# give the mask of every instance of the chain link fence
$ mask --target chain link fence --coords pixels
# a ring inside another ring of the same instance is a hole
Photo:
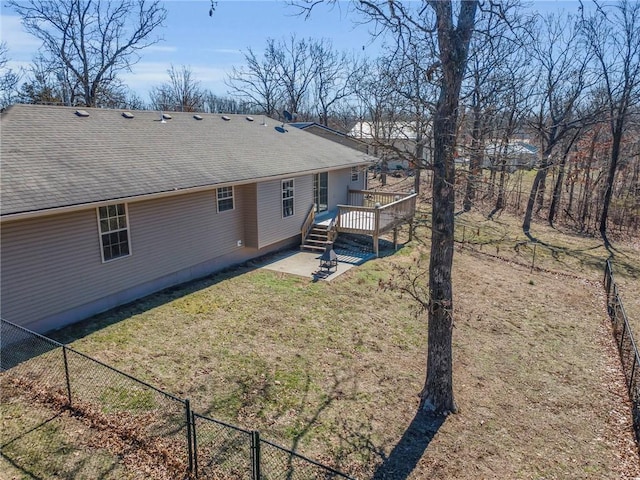
[[[302,480],[307,479],[328,480],[346,478],[344,474],[300,455],[266,440],[259,440],[258,444],[260,453],[260,476],[255,478],[269,480]]]
[[[14,396],[22,396],[34,404],[41,404],[50,409],[71,412],[74,417],[83,419],[96,434],[104,438],[103,443],[118,456],[130,455],[135,449],[136,465],[153,478],[244,479],[260,480],[283,479],[289,480],[351,478],[342,473],[261,438],[258,432],[246,430],[193,412],[189,400],[178,398],[151,385],[64,345],[0,318],[0,378],[3,402]],[[25,432],[36,427],[36,419],[30,425],[27,418],[22,427]],[[11,432],[19,435],[24,432]]]
[[[614,336],[618,347],[624,374],[626,378],[629,393],[632,404],[633,414],[633,422],[637,441],[640,442],[640,379],[638,379],[640,366],[640,357],[637,346],[632,333],[626,313],[613,276],[613,269],[610,260],[606,260],[604,282],[607,298],[607,308],[612,324]]]

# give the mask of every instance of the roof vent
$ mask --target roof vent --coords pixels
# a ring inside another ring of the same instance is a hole
[[[76,110],[75,113],[77,116],[82,117],[89,117],[89,113],[85,110]]]
[[[121,113],[124,118],[130,119],[134,118],[134,116],[131,112],[126,111]]]
[[[196,114],[192,116],[194,117],[193,118],[197,120],[203,120],[203,117],[200,115]]]
[[[254,118],[250,116],[247,116],[246,119],[247,121],[252,122],[254,121]]]
[[[162,115],[162,119],[167,120],[173,119],[171,115],[167,113],[163,113]]]
[[[231,118],[229,116],[223,115],[221,118],[226,121],[229,121]]]

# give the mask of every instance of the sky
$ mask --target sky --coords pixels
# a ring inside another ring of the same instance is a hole
[[[284,39],[293,34],[300,38],[330,38],[336,50],[355,51],[376,57],[379,47],[372,43],[368,26],[355,24],[347,3],[343,2],[333,9],[322,7],[314,11],[309,20],[296,14],[297,10],[282,1],[266,0],[251,1],[237,0],[219,0],[212,18],[209,16],[210,0],[175,0],[163,2],[167,12],[165,27],[157,31],[165,40],[141,51],[141,58],[131,71],[121,75],[124,82],[144,100],[148,101],[147,91],[152,87],[168,81],[167,71],[172,64],[177,67],[184,65],[189,67],[203,88],[209,89],[218,95],[225,95],[228,89],[224,82],[232,66],[241,67],[244,63],[244,53],[250,47],[257,55],[263,52],[268,38]],[[10,68],[16,69],[29,66],[41,43],[23,30],[19,17],[3,5],[0,17],[0,39],[7,43]]]
[[[239,67],[244,64],[244,53],[250,47],[257,55],[263,52],[268,38],[285,39],[294,34],[299,38],[330,39],[335,50],[353,52],[375,58],[380,51],[381,41],[372,42],[370,31],[373,26],[354,22],[358,18],[350,11],[349,2],[340,0],[332,10],[324,5],[317,6],[308,20],[296,14],[297,10],[282,0],[218,0],[213,17],[209,16],[210,0],[172,0],[163,3],[168,12],[164,27],[157,32],[165,40],[142,51],[140,61],[134,65],[131,72],[124,72],[121,77],[125,83],[145,101],[149,101],[148,94],[150,88],[168,81],[167,71],[172,64],[176,67],[188,66],[201,86],[220,96],[227,95],[228,88],[224,81],[233,66]],[[7,43],[9,62],[8,67],[18,70],[29,66],[41,43],[23,30],[19,16],[2,4],[0,15],[0,40]],[[533,6],[542,9],[575,9],[577,1],[538,0]]]

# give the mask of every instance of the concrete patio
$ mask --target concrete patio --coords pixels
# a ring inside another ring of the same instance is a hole
[[[329,281],[334,279],[353,267],[361,264],[370,259],[375,258],[375,254],[371,253],[354,251],[336,248],[335,252],[338,258],[338,265],[337,269],[330,272],[320,271],[319,264],[321,254],[294,250],[283,252],[276,255],[260,266],[260,268],[296,275],[316,280],[324,280]]]

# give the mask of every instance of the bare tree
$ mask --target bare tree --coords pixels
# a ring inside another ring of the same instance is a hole
[[[231,89],[230,93],[251,106],[256,107],[268,115],[277,117],[282,109],[297,114],[298,119],[310,119],[313,111],[317,112],[320,122],[327,125],[334,108],[353,93],[353,78],[359,67],[357,61],[333,50],[330,40],[299,39],[294,35],[281,40],[268,39],[263,56],[260,60],[250,48],[245,55],[246,66],[234,67],[226,82]],[[312,100],[315,106],[309,105]]]
[[[580,116],[578,106],[584,101],[590,82],[588,67],[590,59],[589,54],[580,44],[575,19],[567,15],[553,14],[543,18],[541,29],[531,29],[530,53],[536,64],[539,74],[535,81],[539,88],[537,96],[537,111],[530,122],[530,127],[535,130],[540,140],[541,154],[539,166],[529,196],[523,222],[523,231],[529,235],[535,203],[542,208],[547,173],[554,162],[553,155],[557,155],[556,148],[565,137],[584,124],[584,118]]]
[[[482,14],[478,21],[477,34],[473,39],[470,48],[468,74],[463,87],[464,103],[468,105],[470,118],[467,129],[470,140],[467,151],[469,163],[465,194],[463,201],[463,209],[468,212],[475,203],[477,191],[481,183],[483,165],[488,141],[492,142],[489,148],[499,151],[499,160],[497,165],[492,165],[492,174],[500,170],[500,180],[494,213],[503,208],[506,165],[506,156],[501,153],[508,151],[511,138],[521,118],[523,98],[527,96],[525,57],[521,53],[521,40],[518,35],[528,20],[515,17],[511,22],[502,22],[500,17],[488,11]],[[491,140],[486,137],[492,135]]]
[[[468,50],[474,27],[479,1],[475,0],[460,1],[458,16],[454,18],[452,1],[434,0],[428,2],[435,14],[435,25],[438,41],[440,66],[442,73],[439,98],[433,121],[434,139],[433,169],[434,173],[432,209],[432,231],[429,273],[429,343],[425,386],[421,394],[422,408],[438,413],[457,412],[453,394],[452,344],[453,308],[452,268],[454,245],[455,177],[455,151],[459,98],[467,63]]]
[[[286,41],[282,40],[276,43],[271,39],[267,41],[274,44],[268,47],[276,51],[275,59],[280,83],[283,89],[284,101],[283,107],[294,113],[301,114],[306,108],[308,95],[317,70],[317,60],[316,55],[325,52],[320,48],[311,48],[315,42],[309,39],[297,39],[295,35],[291,35]]]
[[[615,178],[618,168],[623,137],[627,125],[634,108],[640,103],[640,2],[623,0],[612,6],[607,6],[596,3],[596,12],[582,19],[583,38],[587,41],[593,55],[600,76],[599,91],[602,95],[607,112],[611,143],[610,157],[601,217],[600,218],[600,232],[607,247],[609,243],[607,236],[607,225]]]
[[[159,1],[131,0],[112,1],[104,0],[9,0],[8,4],[21,16],[25,29],[43,42],[43,47],[49,59],[69,75],[69,82],[78,84],[82,92],[82,102],[87,106],[98,106],[101,93],[113,88],[118,73],[129,69],[139,58],[139,51],[161,40],[153,34],[162,24],[166,17],[166,11]]]
[[[151,89],[150,98],[152,106],[157,110],[194,112],[203,110],[205,94],[204,90],[200,87],[200,83],[194,78],[193,73],[189,67],[183,65],[178,69],[172,65],[167,71],[169,77],[169,81]]]
[[[427,43],[434,35],[437,42],[435,62],[424,71],[439,71],[439,93],[433,117],[433,165],[432,230],[429,269],[428,332],[428,348],[425,386],[421,393],[421,409],[438,414],[444,414],[457,411],[453,393],[453,359],[452,350],[453,304],[452,269],[454,247],[455,177],[455,151],[457,134],[459,98],[467,64],[467,55],[475,24],[479,1],[465,0],[458,2],[443,0],[430,0],[423,3],[359,1],[357,7],[375,21],[389,29],[400,44],[412,43],[416,38],[423,37]]]
[[[20,88],[19,95],[19,102],[33,104],[66,104],[69,97],[69,91],[68,87],[59,71],[55,71],[52,67],[51,62],[40,55],[34,58],[32,63],[27,69],[25,75],[26,77]]]
[[[423,2],[410,2],[374,0],[354,0],[356,8],[373,21],[390,31],[399,45],[412,43],[414,38],[436,39],[435,62],[424,71],[439,71],[439,93],[433,119],[433,157],[432,238],[429,270],[428,307],[428,348],[425,386],[421,393],[421,409],[436,414],[444,414],[457,411],[453,393],[452,335],[453,325],[453,303],[452,270],[454,235],[455,191],[455,150],[457,134],[459,98],[467,63],[467,57],[479,7],[479,0],[463,0],[456,2],[449,0],[427,0]],[[297,5],[309,12],[317,0],[299,0]]]
[[[277,54],[274,43],[269,41],[262,60],[258,58],[250,47],[245,54],[246,65],[242,67],[233,67],[231,73],[224,82],[231,88],[230,93],[267,116],[274,116],[278,110],[282,98],[282,94],[277,62]]]
[[[3,108],[14,102],[17,97],[17,86],[19,83],[21,78],[21,74],[6,66],[9,62],[8,53],[6,42],[0,42],[0,108]]]
[[[412,149],[403,151],[396,148],[396,153],[399,157],[407,159],[414,172],[414,192],[419,193],[422,185],[421,172],[426,169],[431,169],[432,145],[433,132],[432,127],[432,119],[436,106],[441,73],[432,68],[436,61],[437,56],[435,43],[432,38],[426,37],[409,39],[410,41],[400,43],[394,50],[391,62],[393,66],[390,74],[394,79],[393,83],[403,101],[398,104],[405,125],[409,125],[408,132],[398,132],[401,136],[407,133],[411,134]]]
[[[321,124],[328,125],[334,109],[343,100],[353,95],[354,91],[354,78],[361,67],[361,63],[356,57],[350,57],[345,53],[340,53],[332,48],[330,40],[321,40],[310,43],[311,56],[314,60],[315,70],[310,87],[314,104],[314,108]]]
[[[405,99],[399,91],[397,81],[399,72],[393,58],[389,56],[379,58],[372,62],[365,62],[358,71],[355,80],[356,100],[358,109],[357,122],[351,132],[354,137],[360,139],[369,144],[370,148],[370,153],[380,159],[380,177],[382,185],[386,184],[389,161],[396,159],[405,159],[413,154],[406,148],[408,136],[405,131],[407,126],[411,126],[406,117]]]
[[[560,159],[557,166],[557,175],[552,195],[552,198],[548,214],[548,224],[553,227],[560,206],[562,187],[565,179],[567,162],[571,151],[582,133],[584,125],[580,125],[568,136],[566,137],[561,146]]]

